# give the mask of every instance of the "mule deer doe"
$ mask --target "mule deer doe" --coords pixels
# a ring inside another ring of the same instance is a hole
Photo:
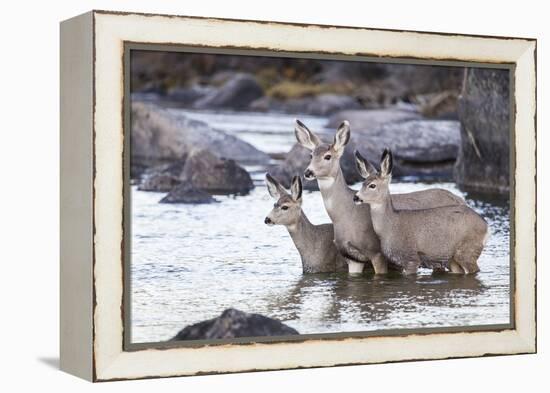
[[[401,210],[395,207],[389,191],[393,164],[392,152],[386,149],[382,156],[380,173],[357,152],[355,153],[358,170],[365,180],[360,190],[355,194],[354,201],[358,204],[365,203],[370,205],[370,212],[374,230],[380,239],[382,252],[386,258],[403,268],[405,274],[415,274],[420,265],[437,269],[449,268],[451,272],[469,274],[479,272],[477,261],[483,249],[488,233],[488,226],[484,219],[466,205],[439,207],[417,210]]]
[[[313,225],[308,219],[301,209],[302,199],[302,184],[300,179],[297,175],[292,179],[290,196],[286,191],[274,178],[267,174],[266,181],[269,193],[276,201],[272,210],[265,219],[265,223],[269,225],[285,225],[301,257],[303,270],[304,273],[315,273],[326,272],[347,271],[346,261],[337,250],[333,241],[334,237],[333,226],[329,224]]]
[[[304,177],[308,180],[317,179],[326,210],[334,226],[335,242],[339,252],[349,260],[350,272],[361,272],[366,262],[371,262],[377,275],[387,273],[388,267],[387,261],[380,252],[380,241],[373,228],[370,213],[369,205],[357,205],[353,203],[354,190],[348,187],[344,178],[340,165],[340,159],[350,138],[350,124],[345,120],[337,130],[332,144],[325,143],[301,122],[296,119],[295,132],[296,138],[301,145],[311,151],[311,160],[304,173]],[[464,204],[464,200],[445,190],[439,189],[433,189],[403,194],[397,194],[392,196],[393,203],[400,209],[419,209],[440,206]]]

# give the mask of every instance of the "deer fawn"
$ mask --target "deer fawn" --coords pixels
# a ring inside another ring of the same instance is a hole
[[[349,268],[361,271],[365,263],[371,261],[376,274],[382,274],[387,273],[388,263],[380,251],[380,241],[374,230],[371,219],[370,209],[367,204],[361,205],[354,204],[353,199],[355,191],[346,184],[340,165],[340,159],[350,138],[350,124],[345,120],[337,130],[332,144],[325,143],[301,122],[296,119],[295,132],[296,138],[301,145],[311,151],[311,160],[304,173],[304,177],[308,180],[317,179],[326,210],[334,225],[335,243],[339,252],[349,260]],[[462,199],[445,190],[439,189],[434,189],[423,191],[392,195],[392,201],[401,209],[419,209],[440,206],[464,204]]]
[[[274,178],[267,174],[266,181],[269,193],[276,201],[272,210],[265,219],[266,225],[285,225],[301,257],[303,270],[304,273],[316,273],[325,272],[348,271],[346,261],[338,252],[333,242],[334,236],[332,224],[312,225],[301,209],[302,199],[302,184],[300,179],[297,175],[292,179],[290,196],[286,191]]]
[[[360,204],[364,203],[370,205],[370,212],[374,230],[380,239],[382,253],[388,260],[403,268],[404,274],[415,274],[420,265],[436,269],[447,268],[454,273],[472,274],[479,271],[477,261],[483,249],[488,233],[488,226],[484,219],[465,204],[416,210],[401,210],[394,205],[389,189],[393,164],[392,152],[386,149],[382,156],[380,173],[357,152],[355,153],[358,170],[365,180],[361,188],[354,197],[355,203]]]

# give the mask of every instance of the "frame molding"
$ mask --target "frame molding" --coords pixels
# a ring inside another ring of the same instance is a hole
[[[489,37],[266,22],[93,11],[62,24],[62,75],[81,72],[79,80],[66,78],[61,87],[62,101],[62,212],[62,245],[61,278],[62,287],[61,348],[62,369],[93,381],[312,367],[524,353],[536,353],[536,129],[536,39]],[[515,263],[514,328],[500,331],[480,331],[325,339],[309,339],[299,342],[233,344],[124,351],[123,278],[124,245],[123,238],[124,87],[123,80],[125,42],[240,50],[264,50],[281,54],[291,52],[313,57],[320,55],[366,56],[385,61],[408,60],[412,63],[469,62],[514,66],[515,106],[515,166],[513,188],[522,192],[512,192],[514,207],[523,213],[512,216],[516,234],[513,255]],[[87,197],[94,199],[77,211],[69,211],[67,203]],[[88,141],[80,155],[69,153],[75,147],[68,144],[71,140]],[[75,225],[83,232],[75,232],[76,242],[63,230],[64,223],[70,228]],[[66,63],[75,69],[72,73],[63,61],[83,55],[81,62]],[[69,285],[75,274],[84,284],[76,289]],[[90,39],[93,47],[90,54],[85,48]],[[66,331],[77,332],[67,339]],[[93,163],[92,167],[82,166],[84,162]],[[67,169],[75,167],[73,176]]]

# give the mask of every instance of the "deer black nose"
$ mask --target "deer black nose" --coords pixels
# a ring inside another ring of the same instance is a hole
[[[306,178],[310,178],[314,177],[314,173],[310,169],[306,169],[304,173],[304,177]]]
[[[269,224],[272,223],[271,219],[268,217],[266,217],[264,221],[265,224]]]
[[[353,200],[355,203],[359,203],[363,201],[356,195],[354,195]]]

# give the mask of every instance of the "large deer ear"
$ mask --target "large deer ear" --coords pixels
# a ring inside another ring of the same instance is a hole
[[[345,145],[349,142],[350,138],[350,123],[346,120],[341,123],[341,124],[337,130],[334,139],[333,147],[336,152],[343,152]]]
[[[381,166],[380,175],[385,178],[389,177],[391,178],[393,167],[393,158],[391,150],[390,150],[386,148],[383,153],[381,159],[380,168]]]
[[[268,173],[267,175],[266,173],[266,183],[268,190],[268,191],[272,198],[276,199],[277,200],[282,196],[286,193],[285,192],[282,186]]]
[[[321,144],[321,140],[303,124],[300,120],[296,119],[295,130],[295,135],[298,142],[304,147],[312,151]]]
[[[356,150],[355,153],[355,159],[356,167],[361,177],[365,179],[368,177],[377,173],[377,171],[375,167]]]
[[[294,176],[292,180],[291,187],[291,196],[293,200],[298,201],[301,199],[302,195],[302,184],[301,180],[299,176]]]

